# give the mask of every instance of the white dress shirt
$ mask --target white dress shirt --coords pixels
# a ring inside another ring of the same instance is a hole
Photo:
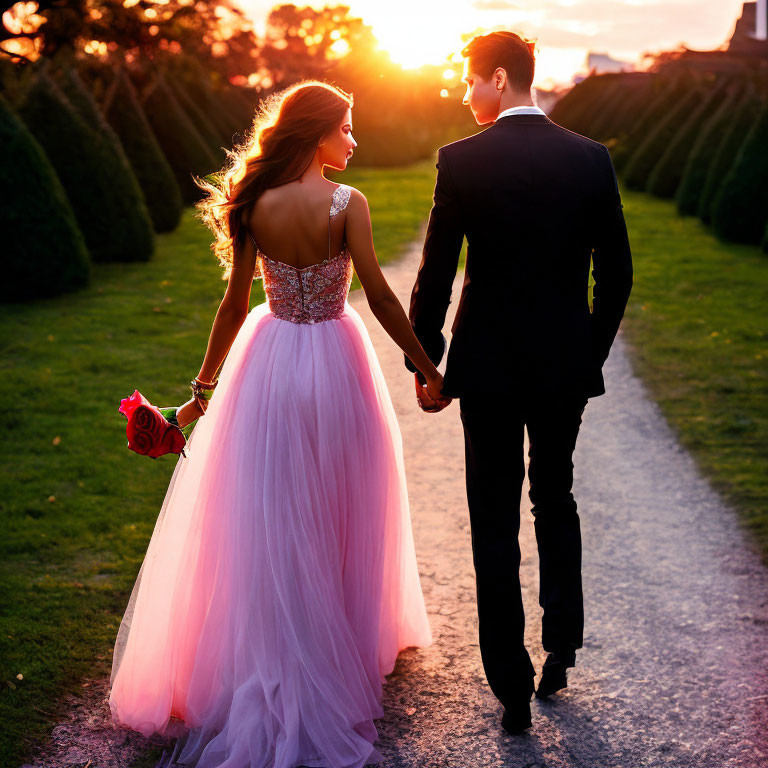
[[[538,114],[545,115],[545,112],[537,106],[533,105],[522,105],[509,108],[499,113],[496,119],[497,120],[508,115],[517,114]]]

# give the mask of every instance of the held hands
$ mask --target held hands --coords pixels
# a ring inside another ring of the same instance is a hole
[[[425,384],[421,383],[425,376],[418,372],[414,374],[417,403],[423,411],[430,413],[435,413],[440,411],[450,404],[452,398],[441,395],[441,390],[443,382],[443,376],[438,372],[433,376],[425,380]]]

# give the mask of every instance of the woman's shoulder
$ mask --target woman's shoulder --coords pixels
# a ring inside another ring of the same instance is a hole
[[[363,206],[367,208],[367,199],[363,193],[360,190],[353,186],[341,183],[334,194],[342,196],[348,200],[348,207],[352,206],[357,207]]]

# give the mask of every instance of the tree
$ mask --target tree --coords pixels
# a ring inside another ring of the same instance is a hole
[[[364,24],[362,19],[351,16],[349,7],[342,5],[317,9],[286,4],[274,8],[267,18],[266,41],[258,56],[258,63],[265,77],[267,89],[280,89],[304,78],[321,78],[333,67],[334,63],[352,51],[373,56],[376,46],[371,28]]]
[[[88,247],[93,261],[130,261],[149,258],[152,249],[134,247],[134,243],[123,243],[115,234],[120,219],[126,216],[126,202],[121,195],[125,186],[118,177],[125,174],[123,168],[115,163],[114,156],[107,151],[97,132],[91,129],[68,101],[63,93],[43,69],[27,91],[18,108],[19,114],[46,153],[65,189]]]
[[[635,126],[649,101],[652,84],[656,75],[643,72],[622,73],[620,82],[622,86],[618,90],[613,102],[604,109],[602,118],[598,117],[592,128],[596,138],[602,141],[607,141],[613,139],[619,139]]]
[[[590,93],[584,93],[578,112],[570,117],[570,123],[567,127],[574,131],[586,136],[597,139],[595,127],[599,122],[613,107],[617,96],[623,92],[622,77],[614,72],[600,75],[593,75],[588,79],[594,83]]]
[[[165,81],[170,84],[174,95],[180,106],[186,113],[188,117],[203,139],[219,165],[223,165],[226,160],[226,154],[218,130],[204,110],[200,107],[190,95],[184,83],[179,78],[170,78],[166,76]]]
[[[699,89],[687,91],[681,99],[669,105],[670,109],[660,116],[658,123],[649,131],[644,140],[638,147],[625,169],[624,180],[628,188],[638,190],[647,189],[648,180],[654,167],[667,147],[674,139],[681,126],[703,97]]]
[[[182,51],[205,63],[209,69],[220,69],[226,78],[249,69],[257,43],[250,20],[234,0],[168,0],[162,3],[150,0],[128,3],[105,0],[35,0],[36,10],[30,14],[26,4],[5,0],[0,7],[13,21],[11,30],[8,26],[0,26],[0,39],[5,51],[21,61],[33,61],[40,57],[49,58],[62,48],[69,48],[81,54],[105,56],[115,67],[129,57],[161,62],[165,54],[174,55]]]
[[[177,100],[168,86],[163,75],[159,74],[154,84],[144,98],[143,107],[154,134],[173,170],[185,204],[192,204],[201,198],[202,191],[193,180],[192,174],[203,176],[215,171],[220,164]]]
[[[116,249],[121,251],[110,256],[112,261],[148,261],[154,252],[155,242],[153,226],[143,193],[118,137],[72,67],[60,71],[57,81],[70,103],[94,132],[98,140],[93,151],[100,153],[103,172],[109,175],[110,193],[116,209],[120,209],[120,214],[112,223],[111,230]]]
[[[41,147],[4,97],[0,93],[0,175],[14,192],[0,208],[0,223],[4,233],[4,274],[0,290],[0,301],[7,302],[49,297],[88,286],[91,274],[91,264],[85,241],[64,190],[50,162]]]
[[[728,241],[761,245],[768,220],[768,119],[768,105],[766,105],[752,127],[712,204],[712,227],[718,237]]]
[[[637,150],[648,137],[666,117],[690,88],[690,80],[686,77],[663,78],[657,75],[651,83],[647,92],[644,96],[645,100],[637,114],[634,123],[612,152],[614,165],[618,174],[623,175]]]
[[[172,231],[178,226],[183,208],[181,192],[173,171],[158,142],[138,100],[136,93],[125,69],[120,67],[104,102],[104,115],[118,136],[143,193],[155,231],[159,233]]]
[[[749,86],[736,110],[732,113],[728,128],[722,137],[720,145],[712,160],[700,199],[699,216],[705,224],[711,224],[713,203],[725,178],[728,174],[745,139],[762,109],[763,101],[753,86]]]
[[[731,121],[735,106],[739,103],[743,89],[741,79],[730,82],[725,97],[717,108],[704,121],[686,162],[681,182],[676,194],[678,212],[684,215],[698,215],[699,205],[709,169],[724,133]]]
[[[680,128],[671,140],[650,174],[646,188],[648,192],[659,197],[670,198],[674,196],[681,181],[688,157],[707,119],[712,113],[716,105],[722,103],[724,91],[721,84],[714,83],[702,88],[700,101],[687,115],[683,115],[684,120]]]
[[[248,127],[253,119],[253,109],[251,105],[228,100],[228,93],[237,88],[224,82],[213,85],[216,79],[221,80],[205,70],[197,60],[182,54],[167,63],[168,77],[173,77],[175,82],[181,82],[188,97],[206,117],[214,129],[218,138],[215,145],[231,146],[236,133]]]

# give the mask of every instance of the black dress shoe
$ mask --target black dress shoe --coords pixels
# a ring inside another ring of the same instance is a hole
[[[502,727],[509,733],[514,734],[520,734],[532,726],[530,707],[529,701],[525,701],[506,707],[505,707],[501,722]]]
[[[560,658],[554,653],[549,653],[547,658],[542,668],[542,675],[535,693],[537,698],[543,699],[563,688],[567,687],[567,666],[573,666],[573,663],[568,664],[569,661],[574,662],[569,658]]]

